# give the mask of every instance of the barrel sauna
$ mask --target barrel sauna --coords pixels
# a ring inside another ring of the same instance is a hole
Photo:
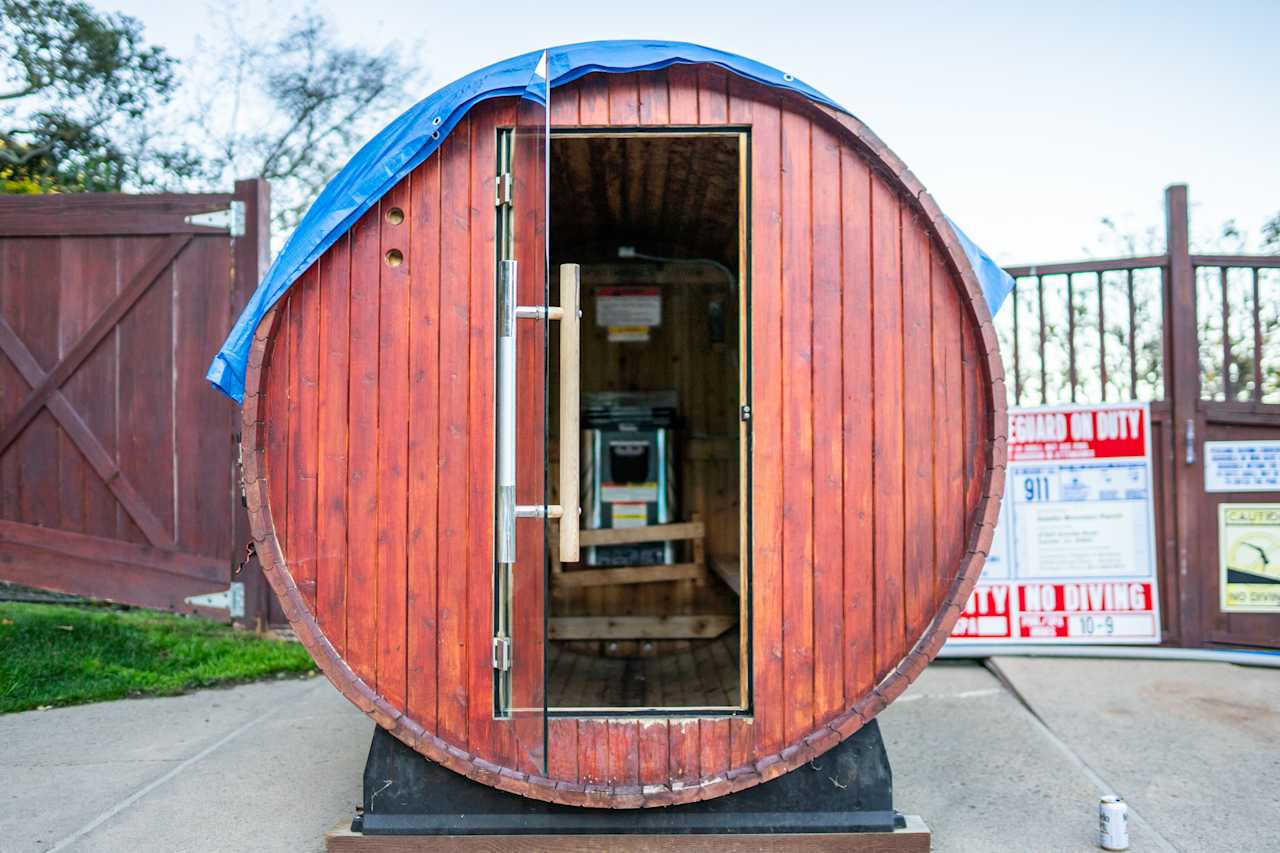
[[[480,782],[540,800],[595,807],[661,806],[715,797],[773,779],[835,746],[892,702],[938,653],[980,572],[1003,490],[1005,420],[1003,380],[989,309],[960,239],[907,168],[860,121],[828,104],[710,63],[681,62],[653,70],[588,72],[552,89],[549,109],[511,93],[472,105],[429,156],[388,189],[301,275],[256,326],[245,379],[243,447],[247,499],[260,557],[292,626],[335,686],[379,724],[426,757]],[[513,393],[515,537],[510,562],[502,561],[503,397]],[[570,516],[578,516],[578,542],[564,543]],[[505,286],[521,307],[506,320]],[[503,355],[504,322],[514,343]],[[506,362],[515,392],[499,377]]]

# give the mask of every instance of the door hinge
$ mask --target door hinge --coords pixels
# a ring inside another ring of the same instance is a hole
[[[231,582],[226,590],[202,595],[191,596],[184,599],[185,603],[192,605],[206,608],[227,610],[230,618],[242,618],[245,614],[245,594],[243,582]]]
[[[746,422],[751,420],[751,405],[744,405],[740,407],[740,421]]]
[[[510,206],[512,202],[512,176],[509,172],[501,174],[497,177],[495,191],[495,206],[499,207]]]
[[[505,672],[511,668],[511,642],[509,637],[493,637],[492,656],[493,669]]]
[[[236,237],[243,236],[246,232],[246,205],[244,201],[233,200],[227,209],[185,216],[185,223],[205,227],[226,229],[230,236]]]

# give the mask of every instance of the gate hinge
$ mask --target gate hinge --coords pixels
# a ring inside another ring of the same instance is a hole
[[[236,451],[236,465],[237,479],[239,487],[241,506],[247,508],[247,502],[246,485],[244,477],[243,452],[243,445],[241,441],[241,434],[237,432],[232,436]]]
[[[744,405],[740,407],[740,421],[746,422],[751,420],[751,405]]]
[[[185,603],[192,605],[206,608],[227,610],[230,618],[242,618],[245,614],[245,594],[243,582],[231,582],[226,590],[202,595],[191,596],[184,599]]]
[[[230,235],[234,237],[243,236],[246,232],[246,205],[244,201],[233,200],[227,209],[189,215],[185,217],[185,223],[193,225],[226,229]]]
[[[512,176],[509,172],[501,174],[497,177],[495,191],[495,206],[499,207],[510,206],[512,202]]]
[[[492,661],[494,669],[500,671],[508,671],[511,667],[511,642],[509,637],[494,637],[492,648]]]

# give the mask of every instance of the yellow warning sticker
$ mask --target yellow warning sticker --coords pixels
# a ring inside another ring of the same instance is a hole
[[[1219,509],[1220,590],[1221,609],[1225,612],[1259,612],[1280,613],[1280,504],[1220,504]]]

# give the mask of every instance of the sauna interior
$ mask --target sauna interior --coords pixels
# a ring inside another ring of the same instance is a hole
[[[581,265],[581,444],[582,560],[563,566],[551,551],[547,702],[553,713],[573,714],[591,710],[732,711],[749,708],[747,572],[741,560],[750,522],[744,509],[747,427],[743,415],[748,377],[743,265],[745,237],[747,137],[740,133],[571,133],[551,135],[551,270],[567,262]],[[548,456],[557,482],[559,430],[553,410]],[[555,335],[551,336],[550,389],[559,387]],[[551,304],[559,304],[558,276],[552,273]]]

